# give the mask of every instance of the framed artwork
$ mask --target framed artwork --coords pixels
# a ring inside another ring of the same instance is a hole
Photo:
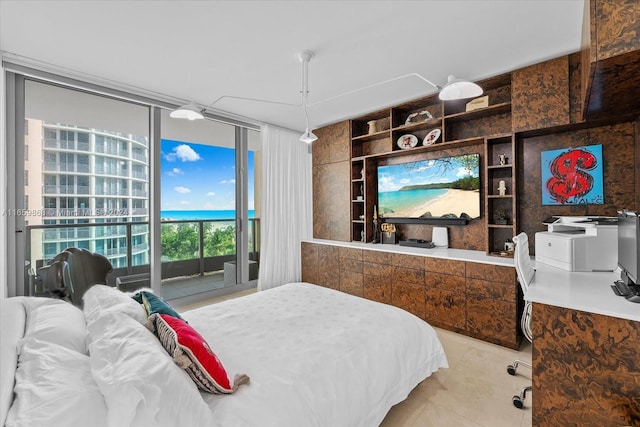
[[[542,205],[600,204],[604,204],[603,187],[603,168],[602,145],[592,145],[582,147],[543,151],[541,157]]]

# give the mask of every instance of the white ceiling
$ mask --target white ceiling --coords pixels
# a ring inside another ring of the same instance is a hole
[[[449,73],[474,81],[579,50],[580,45],[584,0],[295,1],[24,1],[0,0],[0,51],[101,79],[165,95],[185,102],[190,101],[234,114],[302,131],[305,126],[302,108],[237,99],[233,97],[246,97],[300,105],[301,69],[297,54],[304,49],[316,53],[309,66],[309,111],[311,127],[316,128],[436,91],[414,73],[443,86]]]

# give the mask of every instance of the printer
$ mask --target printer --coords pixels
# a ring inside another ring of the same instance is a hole
[[[543,222],[547,227],[547,232],[536,232],[535,237],[535,254],[536,262],[547,264],[568,271],[614,271],[617,267],[617,254],[618,250],[617,239],[617,217],[597,217],[559,216],[547,219]]]

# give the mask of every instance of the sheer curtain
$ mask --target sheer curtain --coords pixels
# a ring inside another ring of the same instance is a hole
[[[299,133],[271,125],[264,125],[261,132],[262,138],[262,201],[260,262],[258,290],[263,290],[279,286],[286,283],[301,280],[301,240],[312,238],[312,166],[310,146],[299,140]]]

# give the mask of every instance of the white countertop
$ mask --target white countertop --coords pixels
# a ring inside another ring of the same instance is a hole
[[[316,239],[304,240],[310,243],[322,244],[359,249],[382,251],[392,253],[407,254],[430,257],[481,263],[514,267],[513,259],[508,257],[489,256],[483,251],[443,248],[423,248],[386,244],[379,244],[355,242],[350,242]]]
[[[531,284],[524,297],[528,301],[610,316],[629,320],[640,321],[640,304],[631,302],[622,297],[615,295],[611,288],[614,281],[620,278],[619,272],[570,272],[537,262],[536,271]]]

